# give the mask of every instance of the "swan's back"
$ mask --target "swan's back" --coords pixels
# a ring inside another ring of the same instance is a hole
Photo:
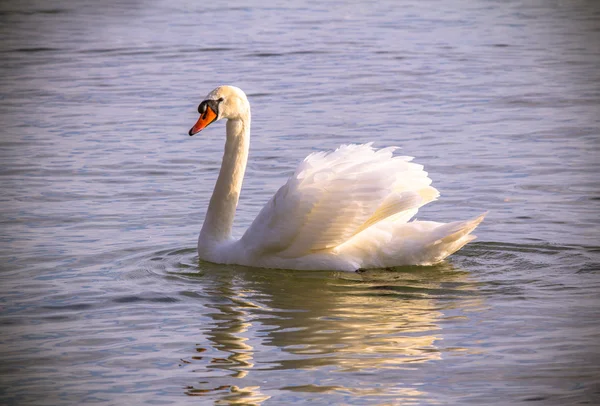
[[[417,211],[419,207],[437,198],[440,193],[430,185],[431,181],[422,166],[411,162],[411,157],[393,155],[395,148],[374,149],[370,144],[358,145],[344,145],[332,152],[320,152],[309,155],[298,167],[295,172],[264,207],[239,242],[247,258],[274,256],[280,258],[298,258],[326,252],[340,254],[340,249],[368,231],[380,227],[382,223],[405,224]]]

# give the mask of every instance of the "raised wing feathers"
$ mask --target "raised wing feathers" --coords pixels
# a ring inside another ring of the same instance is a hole
[[[330,153],[319,152],[309,155],[299,166],[295,172],[263,208],[242,238],[243,245],[251,255],[276,254],[283,257],[295,257],[333,248],[347,241],[355,235],[377,223],[404,211],[417,208],[438,196],[437,190],[429,186],[431,182],[421,166],[410,162],[410,157],[393,157],[394,147],[376,150],[369,144],[357,145],[345,145]]]

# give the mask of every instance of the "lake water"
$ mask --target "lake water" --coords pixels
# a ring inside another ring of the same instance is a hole
[[[2,127],[0,146],[0,403],[7,405],[389,404],[599,404],[600,392],[600,2],[590,0],[440,1],[319,2],[73,1],[4,1],[0,6],[0,116]],[[480,238],[439,265],[353,273],[280,271],[216,265],[197,261],[196,241],[221,160],[225,129],[221,122],[193,138],[186,133],[197,118],[196,106],[209,91],[223,83],[244,88],[254,109],[251,154],[234,230],[240,236],[266,201],[307,153],[355,142],[375,142],[375,146],[399,145],[425,167],[443,196],[420,211],[417,218],[451,222],[490,212],[476,232]]]

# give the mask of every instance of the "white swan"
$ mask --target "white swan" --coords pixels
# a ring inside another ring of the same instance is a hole
[[[445,224],[427,221],[409,221],[421,206],[440,196],[422,166],[411,162],[411,157],[393,155],[394,147],[376,150],[370,144],[358,145],[343,145],[334,151],[313,153],[303,160],[295,172],[262,209],[240,240],[232,240],[231,230],[245,171],[249,149],[251,116],[249,103],[242,89],[231,86],[221,86],[212,91],[198,107],[200,117],[188,134],[194,135],[216,120],[227,119],[225,148],[221,168],[198,240],[198,253],[200,259],[216,263],[244,265],[257,267],[305,270],[331,270],[350,271],[406,265],[427,265],[439,262],[476,237],[469,234],[483,219],[485,213],[473,219]]]

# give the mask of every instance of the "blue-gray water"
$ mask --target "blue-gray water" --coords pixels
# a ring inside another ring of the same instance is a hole
[[[533,400],[535,405],[600,403],[600,153],[600,2],[583,0],[314,2],[76,1],[8,1],[0,4],[0,162],[0,403],[9,405],[152,404],[511,404]],[[375,142],[376,146],[397,145],[425,166],[443,196],[420,211],[418,218],[445,221],[464,219],[489,211],[476,240],[440,266],[350,273],[267,270],[199,263],[194,247],[222,156],[224,125],[220,122],[192,139],[186,133],[197,117],[196,106],[218,84],[234,84],[246,90],[253,107],[253,135],[250,160],[236,220],[235,234],[240,235],[267,199],[307,153],[353,142]]]

